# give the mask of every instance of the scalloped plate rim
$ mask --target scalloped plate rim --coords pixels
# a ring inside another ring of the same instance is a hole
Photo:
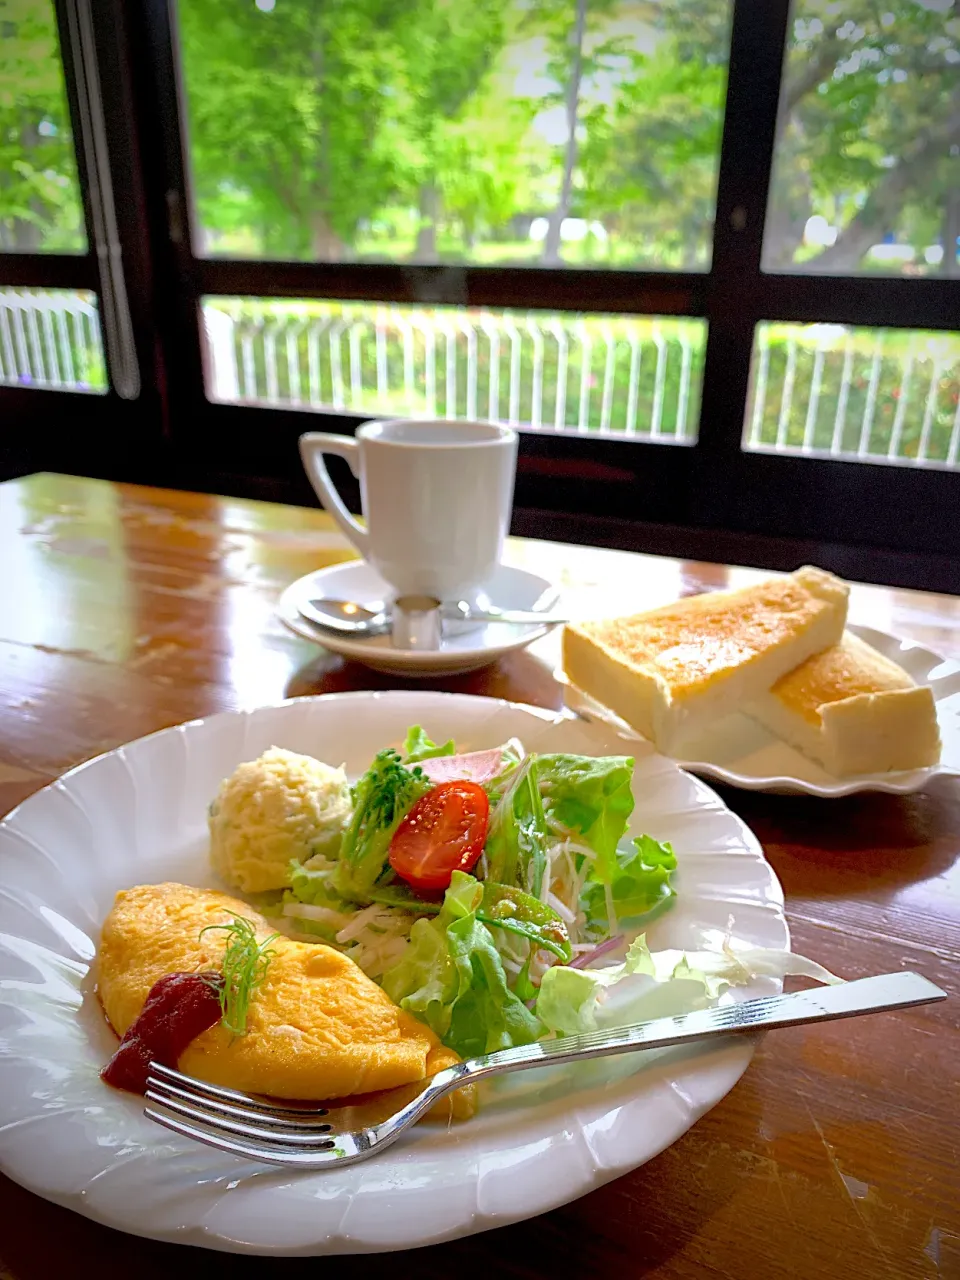
[[[520,1141],[514,1135],[548,1122],[555,1111],[569,1131],[566,1181],[551,1166],[551,1149],[539,1154],[537,1168],[544,1180],[531,1200],[528,1171],[511,1174],[517,1190],[507,1209],[481,1208],[479,1180],[476,1189],[477,1202],[468,1213],[446,1212],[431,1227],[397,1226],[398,1235],[386,1240],[374,1232],[338,1234],[329,1226],[321,1230],[323,1214],[318,1212],[314,1238],[288,1243],[272,1238],[270,1222],[252,1220],[244,1226],[242,1239],[209,1221],[224,1216],[220,1211],[228,1199],[222,1194],[191,1220],[179,1221],[175,1228],[157,1228],[151,1217],[150,1178],[161,1179],[166,1166],[162,1160],[140,1160],[138,1172],[124,1181],[146,1180],[147,1193],[139,1211],[131,1208],[129,1188],[103,1206],[89,1193],[92,1183],[72,1192],[54,1184],[29,1168],[29,1159],[18,1158],[14,1141],[14,1159],[8,1158],[7,1127],[1,1122],[10,1115],[9,1056],[4,1060],[5,1097],[0,1101],[0,1166],[14,1180],[50,1200],[112,1227],[152,1239],[194,1243],[223,1251],[275,1255],[315,1256],[321,1253],[373,1252],[435,1243],[530,1217],[561,1205],[647,1161],[673,1142],[726,1094],[746,1069],[756,1044],[747,1041],[662,1065],[655,1063],[644,1072],[630,1072],[613,1089],[566,1085],[556,1100],[523,1110],[524,1121],[509,1129],[510,1142]],[[669,775],[683,803],[675,811],[665,807],[662,812],[680,828],[686,821],[693,841],[697,832],[707,827],[724,836],[716,851],[705,858],[702,852],[688,864],[689,894],[683,908],[700,909],[698,903],[727,903],[732,916],[742,906],[769,908],[752,917],[755,930],[774,934],[784,949],[789,949],[789,934],[783,912],[783,893],[755,835],[737,815],[732,813],[712,789],[648,749],[638,762],[641,772],[653,765],[656,777]],[[545,735],[586,732],[602,736],[609,751],[622,736],[609,726],[590,727],[561,710],[555,711],[504,700],[415,690],[332,694],[283,699],[263,707],[239,707],[165,727],[84,761],[16,806],[0,822],[0,859],[6,851],[4,836],[30,817],[31,810],[45,806],[54,790],[70,792],[71,780],[122,752],[128,757],[127,770],[135,783],[129,760],[141,745],[178,734],[187,745],[192,733],[202,732],[212,721],[222,725],[231,719],[245,726],[237,738],[245,744],[249,726],[259,714],[305,716],[318,706],[350,705],[361,699],[414,714],[415,704],[428,702],[455,717],[482,723],[497,716],[533,717],[543,725]],[[511,1145],[483,1148],[483,1134],[494,1134],[507,1123],[498,1107],[490,1107],[486,1121],[481,1116],[476,1130],[459,1133],[456,1148],[477,1149],[475,1162],[479,1171],[482,1156],[496,1158]],[[737,882],[736,897],[696,896],[696,878],[707,874],[698,864],[709,862],[715,876],[729,871],[733,862],[745,883]],[[597,1142],[594,1130],[604,1138],[603,1123],[624,1112],[624,1130],[610,1144],[601,1161],[590,1164],[591,1142]],[[651,1131],[625,1117],[632,1116],[639,1120],[661,1092],[672,1103],[665,1116],[650,1117]],[[427,1165],[444,1161],[444,1137],[425,1136]],[[390,1153],[366,1167],[371,1177],[392,1167]],[[10,969],[6,951],[0,951],[0,988]],[[40,1070],[31,1060],[22,1055],[15,1064],[18,1071]],[[188,1158],[200,1151],[222,1162],[222,1158],[188,1143],[181,1145]],[[251,1192],[252,1180],[239,1178],[245,1192],[259,1202],[261,1185]],[[69,1141],[64,1117],[51,1145]],[[419,1142],[399,1155],[416,1161],[421,1152]],[[428,1194],[446,1204],[442,1185],[427,1187]],[[111,1172],[111,1150],[104,1148],[104,1172]],[[0,900],[0,921],[5,922],[10,906]],[[651,791],[647,804],[651,817],[658,810]],[[55,955],[68,954],[63,945],[47,947]],[[156,1149],[166,1140],[161,1130],[156,1130]],[[70,866],[71,850],[59,851]],[[350,1215],[350,1208],[340,1218],[341,1228]],[[643,799],[638,796],[638,811],[642,817]],[[693,1086],[698,1084],[705,1091],[701,1097]],[[155,1135],[150,1127],[151,1156]],[[579,1160],[579,1167],[570,1166],[569,1160]],[[94,1102],[101,1102],[100,1093],[94,1093]],[[132,1099],[122,1098],[127,1110]],[[96,1080],[86,1084],[102,1088]],[[5,1006],[0,990],[0,1009]],[[376,721],[375,711],[367,719]],[[11,887],[18,888],[15,875]],[[74,869],[75,879],[83,876]]]

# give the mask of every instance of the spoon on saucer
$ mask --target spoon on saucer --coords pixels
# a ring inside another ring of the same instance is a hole
[[[376,602],[372,608],[357,602],[324,597],[306,601],[297,607],[301,615],[315,625],[359,636],[387,634],[393,629],[393,616],[389,605]],[[524,625],[555,625],[569,620],[563,617],[549,613],[526,610],[478,610],[463,601],[442,604],[436,600],[435,605],[443,621],[452,621],[486,623],[508,623]]]

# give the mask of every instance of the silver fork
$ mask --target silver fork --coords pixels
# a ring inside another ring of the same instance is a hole
[[[151,1067],[144,1115],[167,1128],[217,1149],[263,1162],[309,1170],[331,1169],[360,1162],[386,1149],[442,1098],[459,1088],[499,1074],[655,1048],[671,1047],[738,1033],[749,1033],[920,1005],[946,999],[946,993],[918,973],[903,971],[779,996],[756,999],[670,1017],[663,1017],[625,1028],[544,1041],[464,1061],[429,1078],[413,1099],[377,1123],[341,1130],[334,1126],[335,1113],[322,1108],[297,1108],[205,1083],[155,1062]]]

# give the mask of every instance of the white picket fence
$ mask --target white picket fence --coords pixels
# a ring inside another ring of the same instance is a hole
[[[696,439],[705,326],[703,322],[538,313],[487,312],[453,308],[420,309],[390,305],[324,304],[320,314],[298,313],[286,304],[261,303],[253,311],[245,300],[204,299],[203,320],[207,343],[208,394],[217,401],[370,414],[417,414],[432,418],[484,418],[536,430],[587,432],[688,443]]]
[[[217,297],[202,300],[208,396],[219,402],[362,414],[491,419],[527,429],[690,444],[697,438],[706,324],[700,320],[504,311]],[[757,329],[743,439],[747,450],[953,469],[960,467],[960,333],[909,332],[830,325],[762,325]],[[0,287],[0,385],[103,393],[108,389],[96,296],[84,291]]]
[[[0,288],[0,385],[97,393],[106,393],[107,387],[102,338],[95,295],[82,291]]]
[[[834,325],[761,325],[757,332],[744,437],[744,447],[756,451],[955,469],[960,463],[960,334],[914,331],[866,330]]]

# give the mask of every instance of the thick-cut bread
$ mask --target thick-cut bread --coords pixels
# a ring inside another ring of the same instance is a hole
[[[813,655],[839,642],[845,625],[848,587],[833,575],[809,566],[785,577],[767,580],[753,587],[696,596],[636,616],[567,626],[562,640],[565,673],[576,686],[611,709],[666,753],[676,755],[707,723],[767,691],[781,677]]]
[[[772,731],[838,777],[924,767],[939,762],[940,742],[934,699],[930,687],[918,686],[901,668],[848,631],[840,644],[812,657],[777,682],[771,690],[743,708]]]

